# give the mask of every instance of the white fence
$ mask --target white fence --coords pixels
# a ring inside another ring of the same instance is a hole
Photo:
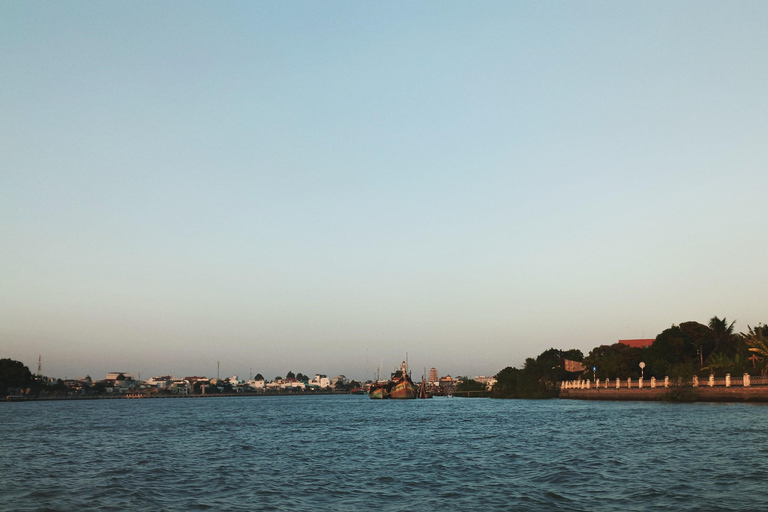
[[[562,389],[637,389],[662,387],[666,388],[672,385],[684,385],[683,380],[678,378],[676,383],[668,377],[658,380],[653,377],[649,379],[612,379],[578,380],[564,381],[559,384]],[[695,376],[689,381],[684,384],[690,384],[694,387],[737,387],[768,386],[768,377],[753,377],[746,373],[740,378],[733,378],[728,374],[722,378],[716,378],[711,374],[706,381]]]

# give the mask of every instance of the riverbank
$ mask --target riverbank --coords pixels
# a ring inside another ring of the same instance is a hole
[[[24,395],[15,395],[6,397],[5,402],[61,401],[86,400],[114,400],[137,399],[185,399],[208,398],[239,397],[243,398],[248,397],[292,396],[339,395],[346,395],[355,393],[342,393],[331,391],[326,392],[322,391],[308,393],[291,393],[287,392],[283,393],[278,392],[260,393],[232,393],[210,394],[197,394],[187,395],[175,394],[169,395],[153,393],[154,394],[130,394],[108,395],[64,395],[58,396],[54,395],[48,396],[29,397]]]
[[[559,396],[560,399],[591,400],[638,401],[661,401],[665,400],[676,401],[723,402],[768,402],[768,385],[759,387],[701,387],[639,388],[604,389],[561,389]]]

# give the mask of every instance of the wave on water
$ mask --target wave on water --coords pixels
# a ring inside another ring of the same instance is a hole
[[[434,510],[439,509],[540,511],[767,510],[768,502],[762,488],[768,469],[762,425],[768,420],[768,409],[737,405],[727,408],[728,417],[712,422],[712,407],[597,402],[576,404],[559,400],[531,401],[474,399],[428,400],[409,402],[372,401],[363,396],[321,396],[131,402],[114,400],[86,402],[1,404],[6,434],[0,438],[0,472],[10,484],[0,494],[0,510],[39,511],[45,510],[166,511],[199,510]]]

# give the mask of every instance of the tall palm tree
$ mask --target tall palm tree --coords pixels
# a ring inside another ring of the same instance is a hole
[[[721,320],[716,316],[710,320],[709,325],[710,328],[713,332],[713,336],[715,340],[715,345],[713,353],[720,352],[732,348],[733,342],[735,320],[729,324],[724,316]]]
[[[768,330],[767,326],[760,325],[754,329],[748,326],[748,334],[743,334],[746,344],[750,347],[747,349],[764,361],[768,360]],[[762,371],[763,377],[768,371],[768,366],[765,366]]]

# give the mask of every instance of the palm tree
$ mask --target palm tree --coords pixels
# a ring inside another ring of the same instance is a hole
[[[708,370],[712,373],[714,373],[718,370],[726,370],[730,367],[734,365],[734,361],[729,358],[726,354],[713,352],[707,359],[707,366],[701,368],[701,370]]]
[[[715,340],[715,345],[713,353],[732,348],[732,344],[735,321],[734,321],[729,325],[725,316],[721,319],[715,316],[710,320],[709,325],[713,332],[713,336]]]
[[[748,326],[748,333],[743,335],[746,343],[749,347],[748,350],[754,353],[753,357],[757,356],[761,360],[765,361],[768,360],[768,326],[760,325],[754,329]],[[762,369],[762,375],[765,376],[768,371],[768,365]]]

